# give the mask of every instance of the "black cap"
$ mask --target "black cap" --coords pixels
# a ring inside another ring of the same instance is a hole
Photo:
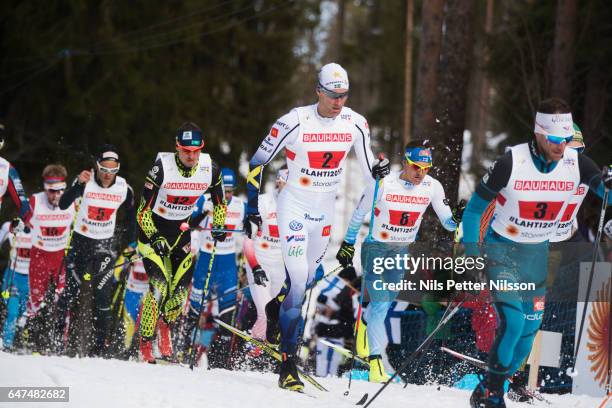
[[[103,145],[96,159],[97,162],[105,161],[110,160],[117,162],[119,162],[119,154],[117,149],[114,145],[110,144],[107,144]]]

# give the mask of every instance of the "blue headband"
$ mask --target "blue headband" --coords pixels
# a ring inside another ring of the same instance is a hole
[[[432,163],[432,156],[431,149],[429,148],[416,147],[406,148],[405,154],[406,158],[414,162],[419,162]]]

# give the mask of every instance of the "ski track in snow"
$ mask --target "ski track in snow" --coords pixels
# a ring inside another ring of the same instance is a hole
[[[0,352],[0,386],[70,386],[70,403],[0,403],[0,407],[86,407],[165,408],[206,407],[223,408],[237,407],[244,408],[251,407],[272,408],[331,407],[335,408],[350,407],[366,392],[372,397],[381,385],[354,380],[349,398],[342,396],[347,386],[347,379],[322,379],[318,380],[331,391],[326,393],[318,391],[306,383],[305,390],[308,396],[279,389],[277,385],[277,376],[271,373],[196,369],[192,372],[186,367],[171,365],[151,365],[134,362],[99,359],[16,355]],[[399,384],[391,384],[370,407],[377,408],[412,407],[441,408],[454,407],[469,408],[469,391],[443,387],[410,385],[405,389]],[[602,400],[585,396],[545,394],[546,398],[552,402],[552,407],[585,408],[597,407]],[[508,408],[551,407],[542,402],[530,405],[507,402]]]

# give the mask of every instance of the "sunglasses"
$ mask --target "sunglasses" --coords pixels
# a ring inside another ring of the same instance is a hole
[[[546,135],[546,138],[548,142],[559,145],[559,144],[572,142],[573,136],[569,136],[565,137],[550,135]]]
[[[66,190],[64,189],[46,189],[47,192],[53,194],[63,193]]]
[[[97,167],[100,172],[108,174],[116,174],[119,172],[120,168],[119,162],[117,166],[117,167],[112,168],[106,167],[102,165],[99,163],[97,163]]]
[[[335,92],[326,88],[321,85],[319,85],[319,90],[328,97],[332,99],[339,99],[344,98],[348,96],[349,92],[348,90],[344,92],[341,93]]]
[[[421,164],[420,162],[416,162],[412,161],[406,154],[406,159],[409,165],[413,170],[422,171],[429,171],[430,169],[433,165],[432,163],[427,163]]]

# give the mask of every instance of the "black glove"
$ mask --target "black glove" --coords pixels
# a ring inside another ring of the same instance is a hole
[[[224,226],[213,226],[213,228],[211,231],[211,235],[215,241],[224,242],[227,236],[227,232],[223,231],[217,231],[222,228],[223,230]]]
[[[461,222],[462,218],[467,203],[466,200],[463,199],[459,201],[459,203],[453,208],[452,209],[452,216],[453,220],[458,226]]]
[[[10,226],[10,230],[13,232],[18,233],[22,232],[26,233],[30,233],[30,228],[25,224],[21,218],[14,218],[11,222]]]
[[[376,179],[377,178],[381,179],[383,178],[390,173],[390,163],[388,159],[387,158],[383,158],[381,159],[376,159],[373,164],[372,171],[372,177]]]
[[[602,181],[604,185],[604,186],[610,190],[612,190],[612,165],[607,165],[609,166],[604,167],[602,174]]]
[[[269,282],[265,272],[259,264],[257,264],[253,269],[253,277],[255,284],[260,285],[266,287],[266,286],[265,282]]]
[[[171,251],[171,248],[166,238],[156,233],[151,237],[151,246],[157,255],[163,258],[164,257],[169,255]]]
[[[262,219],[259,213],[249,213],[251,214],[247,214],[247,218],[246,222],[244,226],[245,233],[248,238],[252,238],[252,236],[253,232],[251,223],[255,224],[256,225],[258,229],[260,229],[262,224]]]
[[[348,265],[352,265],[354,253],[355,253],[355,249],[353,244],[350,244],[345,241],[344,240],[336,256],[336,258],[343,267],[347,267]]]

